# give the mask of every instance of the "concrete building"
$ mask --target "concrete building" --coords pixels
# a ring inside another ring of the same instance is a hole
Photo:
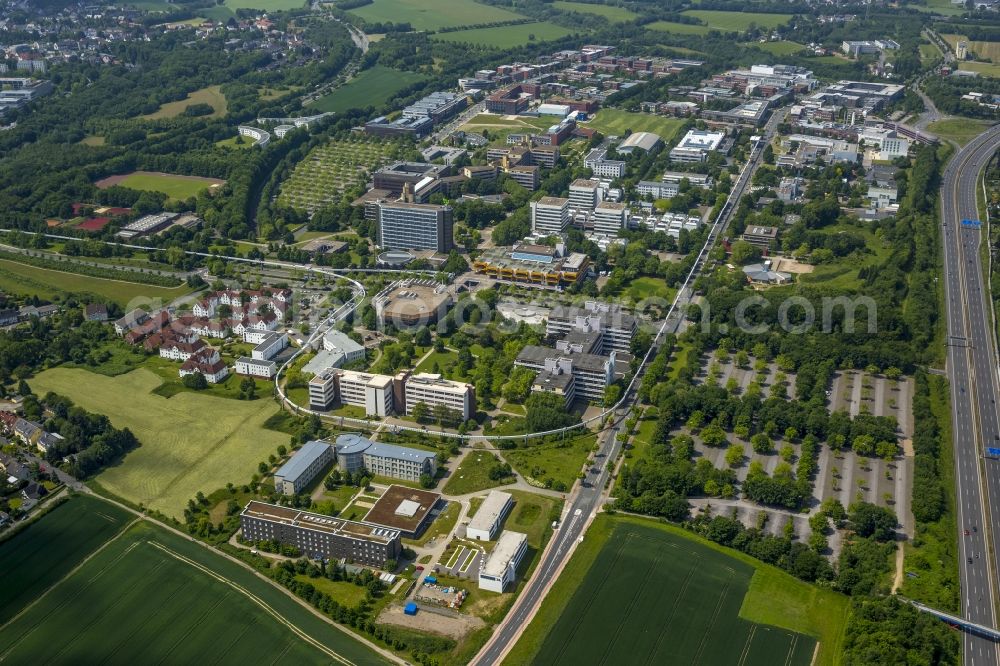
[[[413,188],[426,179],[438,179],[452,174],[452,169],[450,165],[440,165],[428,163],[412,162],[406,162],[400,161],[379,169],[375,173],[373,177],[373,189],[386,191],[391,195],[400,195],[408,184]]]
[[[533,345],[526,345],[515,359],[515,365],[535,370],[541,374],[554,375],[570,374],[573,379],[573,386],[567,390],[570,400],[574,397],[581,397],[589,401],[599,402],[603,400],[605,390],[614,380],[618,352],[612,352],[609,357],[586,352],[578,351],[564,341],[559,341],[556,349]]]
[[[468,539],[491,541],[499,533],[505,518],[513,507],[513,496],[509,493],[492,489],[467,526],[466,535]]]
[[[347,334],[335,329],[331,329],[323,335],[322,344],[325,351],[331,352],[330,367],[340,367],[364,359],[366,355],[365,347],[351,338]]]
[[[620,231],[626,227],[628,211],[625,204],[604,201],[599,203],[594,210],[592,218],[594,232],[600,234],[617,237]]]
[[[277,365],[274,361],[243,356],[237,359],[235,366],[235,371],[237,374],[254,377],[259,377],[265,379],[271,379],[275,376],[277,369]]]
[[[251,352],[251,358],[266,361],[272,358],[288,346],[288,338],[287,334],[274,331],[253,331],[259,335],[252,336],[259,341]],[[248,334],[244,333],[244,339],[246,340]]]
[[[378,205],[379,246],[386,249],[404,249],[433,250],[439,252],[449,252],[453,246],[453,224],[451,207],[429,204],[420,204],[400,202],[385,202]]]
[[[741,239],[764,250],[769,249],[773,243],[777,241],[778,229],[774,227],[751,225],[745,229]]]
[[[572,182],[569,187],[569,207],[578,210],[583,210],[592,211],[601,200],[601,187],[599,182],[595,180],[577,179]]]
[[[607,160],[607,149],[598,148],[589,152],[584,160],[584,166],[592,170],[594,175],[599,177],[611,179],[620,178],[625,175],[626,166],[626,162],[621,160]]]
[[[415,406],[419,403],[423,403],[432,409],[436,405],[442,405],[461,414],[462,421],[466,421],[473,417],[475,410],[475,390],[471,384],[443,379],[440,374],[420,373],[406,378],[404,383],[405,409],[406,414],[412,414]]]
[[[389,376],[339,369],[335,371],[337,385],[337,394],[342,404],[364,407],[367,415],[384,417],[393,412],[393,378]]]
[[[437,469],[436,455],[434,452],[395,445],[375,442],[363,451],[364,467],[375,475],[417,482],[423,474],[435,477]]]
[[[662,146],[662,141],[658,134],[648,132],[634,132],[627,137],[616,149],[619,153],[630,154],[635,151],[650,152]]]
[[[252,542],[271,540],[297,547],[305,556],[314,559],[343,560],[375,567],[384,567],[387,560],[397,560],[402,550],[399,530],[359,522],[344,520],[251,500],[241,514],[242,538]]]
[[[354,433],[340,434],[335,441],[334,446],[337,464],[345,472],[355,473],[364,470],[364,452],[371,445],[371,441],[359,434]]]
[[[329,409],[336,399],[337,391],[337,383],[335,374],[332,369],[328,369],[313,376],[308,383],[309,403],[310,409],[323,411]]]
[[[589,272],[590,260],[586,254],[577,252],[567,253],[564,248],[519,243],[511,248],[497,248],[483,252],[473,263],[473,269],[478,273],[484,274],[496,280],[536,286],[543,288],[555,288],[579,283]]]
[[[533,165],[519,165],[508,167],[504,169],[504,173],[511,179],[529,191],[533,191],[537,190],[540,184],[540,167]]]
[[[717,150],[725,137],[724,132],[715,132],[693,129],[688,131],[678,144],[670,152],[670,159],[677,162],[690,163],[704,162],[707,158],[709,152]]]
[[[494,548],[480,571],[479,578],[479,585],[480,589],[501,593],[515,580],[517,569],[528,547],[527,534],[509,531],[503,531]]]
[[[335,461],[334,448],[326,441],[309,441],[293,454],[289,460],[274,474],[275,487],[277,492],[287,495],[297,494],[303,491],[316,476]]]
[[[376,313],[379,325],[391,324],[399,329],[430,325],[435,323],[446,315],[454,300],[447,287],[434,280],[411,278],[394,282],[379,292],[371,301]]]
[[[531,202],[532,232],[539,235],[548,235],[561,234],[569,224],[569,199],[554,197],[544,197],[540,200]]]
[[[546,320],[546,336],[562,338],[574,332],[596,332],[600,334],[599,344],[595,346],[596,353],[606,355],[614,351],[628,352],[630,348],[631,341],[638,329],[638,320],[633,316],[625,312],[620,306],[598,301],[586,301],[583,307],[558,305],[551,309]]]
[[[435,510],[442,496],[438,493],[392,484],[387,488],[363,518],[366,523],[378,525],[400,530],[402,538],[415,539],[430,525],[437,514]]]

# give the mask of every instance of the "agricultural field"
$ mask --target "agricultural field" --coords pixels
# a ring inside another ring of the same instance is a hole
[[[933,122],[926,126],[928,130],[942,139],[954,141],[960,145],[964,145],[984,131],[991,124],[987,121],[968,119],[948,119]]]
[[[435,40],[466,43],[499,48],[513,48],[532,42],[541,42],[560,38],[574,33],[571,29],[549,22],[535,22],[531,23],[439,33],[433,36]]]
[[[699,19],[711,29],[715,29],[724,32],[745,31],[752,25],[762,28],[774,28],[786,23],[792,18],[792,14],[779,14],[744,12],[700,10],[688,10],[682,13],[687,16]]]
[[[782,40],[780,41],[770,41],[763,43],[748,43],[747,46],[753,47],[759,49],[776,56],[784,56],[796,54],[808,47],[793,41]]]
[[[33,295],[49,300],[64,296],[68,293],[90,293],[115,302],[124,307],[135,299],[157,299],[166,303],[190,293],[191,289],[185,285],[172,288],[93,277],[32,266],[0,258],[0,290],[10,293]]]
[[[613,135],[622,136],[627,129],[633,132],[645,131],[657,134],[665,141],[670,141],[685,122],[685,119],[674,118],[643,113],[637,113],[614,109],[601,109],[586,125],[606,135]]]
[[[337,630],[251,571],[173,533],[148,523],[135,525],[44,596],[0,633],[0,654],[12,663],[123,663],[140,662],[149,654],[167,655],[172,663],[250,662],[283,663],[349,663],[375,666],[388,662],[341,630]]]
[[[652,30],[684,35],[706,35],[712,29],[705,25],[689,24],[661,20],[646,24],[645,28]]]
[[[99,499],[81,495],[62,503],[12,537],[0,543],[0,570],[5,573],[4,594],[0,602],[0,626],[6,622],[47,588],[68,573],[99,546],[123,530],[131,517],[127,512]]]
[[[1000,78],[1000,64],[993,62],[988,63],[967,61],[959,63],[959,69],[965,71],[971,71],[983,76],[994,78]]]
[[[160,192],[175,200],[183,200],[196,196],[201,190],[218,188],[225,184],[223,180],[211,178],[142,171],[106,177],[94,183],[101,190],[117,185],[137,190],[144,191]]]
[[[290,178],[281,185],[278,201],[283,205],[312,211],[328,203],[337,201],[345,189],[366,181],[370,172],[395,158],[399,153],[400,147],[393,143],[359,138],[358,140],[335,140],[313,149],[294,169]]]
[[[226,114],[228,105],[219,85],[214,85],[189,93],[185,99],[164,104],[155,112],[141,116],[142,119],[155,120],[180,116],[188,106],[202,103],[207,104],[213,108],[213,113],[204,117],[211,118],[221,117]]]
[[[624,8],[608,5],[586,3],[561,0],[557,0],[551,4],[555,8],[559,10],[592,14],[603,17],[611,21],[618,22],[629,21],[635,19],[638,15]]]
[[[298,9],[308,6],[305,0],[225,0],[225,6],[234,11],[243,8],[263,10],[271,12]]]
[[[923,12],[940,14],[944,16],[960,16],[968,11],[964,4],[960,5],[955,5],[949,0],[926,0],[926,5],[911,4],[907,5],[910,8]]]
[[[375,0],[371,3],[348,11],[370,22],[383,22],[410,23],[414,30],[436,30],[440,28],[482,24],[523,19],[523,16],[501,8],[483,4],[470,0]]]
[[[948,44],[952,48],[953,53],[959,41],[966,41],[970,53],[979,58],[983,58],[993,63],[1000,63],[1000,42],[974,41],[970,41],[966,36],[957,34],[942,34],[941,36]],[[972,64],[970,63],[959,63],[962,64]]]
[[[312,103],[309,108],[322,112],[342,112],[352,108],[372,106],[377,107],[383,104],[399,91],[424,79],[423,75],[413,72],[401,71],[377,65],[363,71],[343,85]]]
[[[836,663],[849,606],[847,597],[806,584],[739,553],[710,544],[679,529],[648,520],[599,515],[536,616],[504,663],[613,663],[624,654],[647,654],[647,663],[810,664],[819,639],[818,664]],[[656,630],[651,632],[646,618],[656,618]]]
[[[117,428],[130,427],[142,445],[128,454],[121,464],[106,469],[95,479],[107,490],[136,504],[142,503],[173,517],[181,517],[187,501],[199,491],[209,493],[229,483],[244,484],[257,472],[257,464],[289,440],[287,435],[264,427],[265,421],[275,413],[276,407],[269,399],[242,401],[184,391],[168,398],[153,393],[162,383],[161,378],[147,368],[140,368],[116,377],[108,377],[80,369],[54,368],[39,374],[29,382],[35,392],[43,396],[48,390],[65,396],[84,409],[107,415]]]

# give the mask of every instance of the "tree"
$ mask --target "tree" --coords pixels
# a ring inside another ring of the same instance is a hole
[[[256,388],[257,388],[255,380],[249,377],[245,377],[241,382],[240,387],[240,399],[252,399],[256,398]]]
[[[424,488],[427,489],[433,488],[436,484],[434,477],[428,474],[421,474],[419,478],[420,485]]]
[[[728,465],[735,468],[742,464],[745,454],[745,450],[742,444],[735,443],[730,445],[726,452],[725,459]]]
[[[418,402],[412,407],[411,416],[419,423],[425,423],[429,422],[430,414],[430,407],[424,402]]]
[[[752,436],[750,442],[754,452],[761,454],[767,454],[771,452],[773,445],[772,440],[764,433],[758,433]]]
[[[195,390],[203,390],[208,388],[208,383],[202,372],[195,372],[191,374],[185,375],[182,380],[182,384],[186,387]]]
[[[721,446],[727,442],[725,431],[717,423],[712,423],[705,427],[700,434],[702,441],[706,446]]]
[[[514,367],[510,374],[510,378],[503,387],[502,391],[502,395],[507,401],[515,403],[522,404],[528,398],[536,372],[528,368],[520,367]]]
[[[731,247],[731,259],[733,263],[738,266],[742,266],[761,259],[762,254],[760,248],[742,240],[740,240],[733,243]]]
[[[866,502],[856,502],[850,506],[848,518],[852,528],[861,537],[872,537],[877,541],[889,541],[895,538],[895,531],[897,524],[897,517],[890,509]]]

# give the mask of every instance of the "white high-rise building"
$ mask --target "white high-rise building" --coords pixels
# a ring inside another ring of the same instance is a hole
[[[611,236],[617,236],[620,230],[625,228],[627,217],[627,209],[624,203],[601,202],[596,207],[592,218],[594,231],[596,233]]]
[[[577,179],[569,186],[569,202],[571,208],[587,210],[593,210],[601,200],[601,190],[600,183],[595,180]]]
[[[569,222],[569,200],[565,198],[551,197],[544,197],[539,200],[531,203],[532,230],[534,234],[544,235],[561,234],[566,228]]]

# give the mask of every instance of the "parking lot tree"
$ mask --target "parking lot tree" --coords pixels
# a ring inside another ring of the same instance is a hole
[[[770,453],[773,447],[773,441],[764,433],[758,433],[751,437],[750,443],[755,453],[762,454],[761,455]]]
[[[850,506],[848,518],[852,528],[859,536],[870,537],[883,542],[892,540],[895,536],[895,531],[897,524],[897,517],[890,509],[866,502],[856,502]]]
[[[716,447],[724,445],[727,441],[725,432],[722,427],[715,423],[707,425],[701,432],[700,435],[703,442],[706,446]]]
[[[742,444],[734,443],[729,446],[726,452],[725,459],[727,463],[730,467],[737,467],[742,464],[745,454],[745,450]]]

